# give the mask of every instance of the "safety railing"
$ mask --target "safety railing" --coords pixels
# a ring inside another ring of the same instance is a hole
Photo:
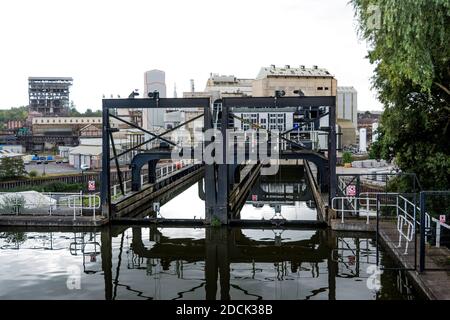
[[[371,215],[376,217],[376,208],[377,204],[376,199],[368,197],[336,197],[332,199],[332,209],[339,213],[341,217],[341,223],[345,223],[345,213],[353,213],[355,216],[359,213],[360,216],[366,216],[366,223],[369,224],[370,222],[369,220]],[[349,207],[349,209],[345,209]]]
[[[408,252],[409,243],[412,241],[415,233],[414,223],[410,221],[406,217],[402,215],[398,215],[397,218],[397,230],[399,233],[399,242],[397,248],[401,248],[402,243],[402,239],[405,239],[406,244],[405,245],[405,249],[404,254],[405,256]],[[406,225],[406,231],[404,230]]]
[[[195,164],[195,160],[182,160],[172,163],[156,168],[156,180],[157,182],[161,180],[166,178],[176,172],[186,168],[187,167]],[[121,196],[120,185],[116,184],[111,187],[111,193],[112,199],[116,199],[119,196]],[[132,180],[127,180],[123,182],[125,195],[131,190]],[[141,185],[144,185],[148,178],[148,174],[141,174]]]
[[[84,211],[88,210],[92,211],[92,216],[94,221],[96,218],[96,212],[100,207],[101,202],[100,197],[96,194],[88,194],[86,195],[81,194],[77,195],[73,195],[68,198],[68,207],[73,209],[73,220],[76,220],[77,211],[82,217]]]
[[[332,199],[332,209],[336,211],[340,215],[341,223],[345,223],[345,218],[346,214],[355,216],[358,214],[361,216],[366,216],[366,223],[369,224],[370,216],[376,217],[377,207],[377,198],[383,201],[378,201],[379,208],[386,207],[395,208],[397,223],[397,229],[399,233],[399,247],[401,244],[401,238],[405,239],[407,243],[411,242],[415,233],[415,224],[420,227],[420,207],[414,203],[404,195],[398,193],[380,192],[362,192],[359,197],[336,197]],[[440,248],[441,242],[441,236],[443,228],[450,230],[450,225],[430,216],[429,212],[425,212],[425,229],[429,230],[434,222],[436,225],[436,232],[435,236],[436,240],[435,246]],[[427,233],[424,241],[428,241],[429,236]],[[406,245],[405,251],[408,250]],[[404,229],[406,226],[406,232]]]
[[[77,215],[83,215],[83,211],[88,210],[94,214],[94,220],[96,211],[100,208],[100,197],[96,194],[70,193],[64,193],[52,192],[42,193],[34,191],[27,191],[25,192],[8,193],[6,192],[0,193],[0,215],[4,215],[53,216],[67,216],[73,214],[75,220]]]
[[[436,224],[436,247],[439,248],[441,243],[441,236],[442,230],[440,229],[444,228],[448,230],[450,230],[450,225],[446,224],[435,218],[432,218],[432,222],[435,222]]]

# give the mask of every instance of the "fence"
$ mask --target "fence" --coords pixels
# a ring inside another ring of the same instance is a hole
[[[91,215],[95,221],[100,205],[100,197],[96,194],[70,193],[41,193],[34,191],[25,191],[27,192],[5,193],[0,193],[0,215],[31,216],[72,216],[75,221],[78,216]]]
[[[425,224],[425,228],[420,228],[420,252],[421,250],[419,269],[422,272],[426,270],[450,270],[450,226],[447,222],[449,217],[450,209],[450,191],[424,191],[420,193],[420,211],[426,214],[420,217],[420,224]]]
[[[446,223],[450,209],[450,191],[428,192],[420,192],[420,202],[417,194],[386,192],[362,192],[358,196],[336,197],[332,199],[332,209],[336,210],[343,224],[350,218],[355,219],[363,217],[368,225],[371,217],[376,217],[376,224],[377,235],[381,236],[384,242],[401,256],[403,264],[408,269],[416,269],[418,264],[417,257],[418,252],[421,259],[420,270],[450,270],[450,225]],[[420,242],[420,250],[418,251],[418,238]]]
[[[178,172],[194,164],[194,160],[182,160],[176,163],[172,163],[156,168],[156,180],[157,182],[163,179],[168,177],[176,172]],[[113,200],[115,200],[122,195],[119,184],[114,184],[111,188],[111,196]],[[125,195],[131,192],[131,186],[132,182],[130,178],[129,180],[124,181],[123,183]],[[145,174],[141,174],[141,185],[143,186],[148,179],[148,173],[143,173]]]

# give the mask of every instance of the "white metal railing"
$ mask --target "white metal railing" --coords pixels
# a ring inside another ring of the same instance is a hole
[[[404,238],[406,243],[405,248],[404,255],[406,255],[408,251],[409,244],[413,239],[414,233],[414,223],[410,221],[406,217],[402,215],[398,215],[397,218],[397,230],[399,233],[399,242],[397,248],[401,247],[402,238]],[[406,227],[406,233],[404,230],[405,225]]]
[[[356,215],[358,212],[366,215],[366,223],[369,224],[369,216],[376,216],[377,196],[384,196],[391,197],[393,201],[390,204],[389,201],[379,203],[380,207],[392,207],[396,209],[397,223],[397,227],[400,237],[404,237],[408,242],[412,241],[412,237],[415,232],[414,224],[421,225],[417,218],[417,214],[420,213],[420,208],[404,196],[398,193],[380,192],[362,192],[359,197],[336,197],[332,199],[332,209],[341,214],[341,223],[345,223],[345,213],[352,213]],[[431,228],[432,222],[436,223],[436,247],[440,247],[441,233],[441,229],[444,228],[450,230],[450,225],[439,221],[439,220],[430,216],[428,212],[425,212],[425,228]],[[408,226],[406,234],[400,227],[400,221],[402,222],[402,226]],[[340,208],[336,208],[338,204],[341,204]],[[425,241],[427,241],[428,236],[425,236]],[[344,209],[348,207],[351,209]]]
[[[440,247],[441,234],[441,230],[442,228],[446,228],[446,229],[450,230],[450,225],[446,224],[447,223],[439,222],[441,221],[435,218],[432,218],[432,221],[436,223],[436,247]]]
[[[171,163],[167,165],[156,168],[156,180],[157,182],[162,179],[167,177],[178,171],[196,163],[195,160],[190,159],[188,160],[181,160],[174,163]],[[120,185],[116,184],[111,187],[111,195],[114,200],[117,196],[121,194],[120,189]],[[125,194],[131,190],[132,181],[130,180],[123,181]],[[146,180],[148,179],[148,174],[141,174],[141,185],[144,185]]]
[[[83,215],[83,210],[93,210],[95,220],[95,210],[100,209],[100,197],[96,194],[71,193],[49,192],[42,193],[34,191],[26,191],[24,192],[9,193],[5,192],[0,193],[0,214],[15,215],[46,215],[50,216],[55,215],[62,215],[64,216],[74,214],[74,220],[77,214]]]
[[[73,220],[76,220],[76,214],[78,211],[82,217],[83,214],[83,210],[92,210],[93,216],[93,220],[97,219],[96,218],[96,212],[100,207],[101,202],[100,197],[96,194],[81,194],[77,195],[73,195],[68,198],[68,207],[73,209]]]
[[[366,223],[368,224],[370,223],[369,219],[371,215],[376,217],[376,197],[375,199],[367,197],[336,197],[332,199],[332,209],[336,211],[341,213],[341,223],[345,223],[345,213],[354,213],[355,215],[359,212],[360,215],[366,215]],[[352,207],[350,209],[346,209],[345,210],[346,206]],[[340,202],[341,206],[339,209],[337,206]],[[357,208],[359,204],[359,209]],[[375,210],[372,209],[375,207]]]

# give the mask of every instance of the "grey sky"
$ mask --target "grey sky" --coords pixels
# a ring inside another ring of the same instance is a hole
[[[0,109],[27,104],[27,76],[70,76],[74,78],[71,96],[79,110],[100,108],[102,94],[127,96],[134,88],[143,89],[143,72],[155,68],[165,70],[168,96],[172,96],[174,81],[177,85],[178,96],[189,89],[189,79],[195,79],[196,89],[203,90],[210,72],[235,75],[239,77],[255,77],[262,66],[277,65],[318,65],[327,69],[336,76],[340,86],[353,85],[359,92],[359,110],[381,110],[381,106],[370,89],[370,78],[373,68],[364,57],[367,53],[366,44],[358,40],[353,11],[347,0],[153,0],[103,1],[69,0],[16,0],[0,2],[0,88]]]

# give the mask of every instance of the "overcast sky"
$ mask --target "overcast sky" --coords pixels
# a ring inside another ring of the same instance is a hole
[[[143,72],[152,69],[165,70],[168,97],[173,96],[173,87],[176,82],[179,98],[183,91],[189,91],[189,79],[194,78],[197,92],[203,90],[210,73],[232,74],[238,77],[254,78],[262,66],[289,64],[293,66],[303,65],[324,67],[337,77],[339,86],[353,86],[358,90],[359,110],[381,110],[381,106],[370,89],[370,78],[373,68],[365,58],[367,51],[366,44],[358,39],[353,11],[347,0],[124,0],[38,0],[0,1],[0,109],[28,104],[27,81],[28,76],[69,76],[74,78],[74,84],[71,90],[71,98],[79,110],[83,111],[87,108],[100,109],[102,95],[118,94],[125,98],[133,89],[143,90]]]

